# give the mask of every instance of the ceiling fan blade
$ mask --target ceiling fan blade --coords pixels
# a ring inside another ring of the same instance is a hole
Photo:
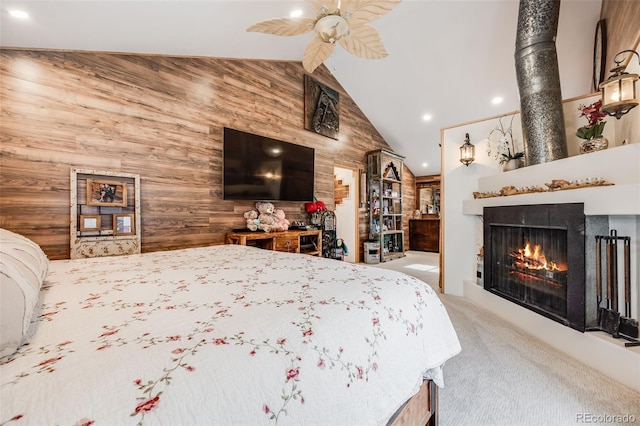
[[[316,12],[320,15],[323,7],[327,9],[327,13],[331,14],[337,9],[340,1],[338,0],[307,0],[313,7]]]
[[[340,3],[340,7],[341,15],[344,16],[346,12],[351,13],[356,9],[357,5],[360,1],[361,0],[341,0]]]
[[[339,41],[343,48],[350,53],[356,56],[366,59],[378,59],[386,57],[388,54],[382,42],[379,34],[374,27],[365,24],[350,30],[350,34],[346,37],[342,37]]]
[[[370,22],[384,15],[390,11],[402,1],[400,0],[369,0],[365,1],[351,0],[344,0],[341,9],[341,15],[347,19],[350,28],[356,27]]]
[[[330,56],[336,45],[329,43],[325,43],[319,37],[314,37],[305,50],[303,58],[303,67],[307,72],[311,73]]]
[[[316,19],[306,18],[276,18],[259,22],[250,26],[245,30],[248,32],[258,32],[282,36],[293,36],[303,34],[312,31]]]

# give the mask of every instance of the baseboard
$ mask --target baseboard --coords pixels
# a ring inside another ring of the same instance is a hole
[[[625,347],[623,339],[615,339],[603,332],[590,332],[582,333],[508,301],[485,290],[474,281],[463,281],[464,297],[481,307],[488,310],[571,357],[617,381],[635,390],[640,392],[640,347]]]

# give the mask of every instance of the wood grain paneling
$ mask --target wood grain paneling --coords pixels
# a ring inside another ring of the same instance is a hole
[[[605,78],[606,79],[611,75],[609,71],[615,66],[614,58],[617,53],[623,50],[633,50],[637,49],[640,42],[640,1],[636,0],[603,0],[600,19],[606,19],[607,25],[607,44]],[[627,62],[622,64],[626,66]]]
[[[402,177],[403,183],[402,189],[403,203],[403,230],[405,251],[410,249],[410,243],[409,220],[413,218],[416,193],[416,178],[404,164]]]
[[[0,76],[1,126],[0,171],[0,226],[28,236],[40,244],[51,259],[69,258],[69,171],[72,167],[139,174],[141,178],[142,251],[147,252],[224,243],[224,235],[232,229],[244,226],[243,212],[252,208],[254,203],[222,200],[222,134],[225,126],[315,148],[315,193],[333,210],[333,170],[335,162],[355,168],[365,168],[365,153],[371,149],[390,148],[353,101],[323,65],[314,72],[315,79],[340,93],[340,135],[337,141],[303,129],[303,69],[300,62],[178,57],[105,53],[6,49],[1,51]],[[302,203],[283,202],[274,204],[284,210],[290,220],[308,220]],[[414,188],[413,175],[405,170],[405,188]],[[412,194],[406,191],[404,204],[406,210],[414,205]],[[361,213],[360,235],[365,240],[368,232]]]

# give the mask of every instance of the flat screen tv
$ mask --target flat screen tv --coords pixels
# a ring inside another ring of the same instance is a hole
[[[244,132],[229,128],[224,128],[223,143],[223,199],[229,200],[282,201],[313,201],[314,189],[314,149],[299,145]]]

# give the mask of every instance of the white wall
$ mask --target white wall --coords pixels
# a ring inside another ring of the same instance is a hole
[[[464,215],[462,211],[463,205],[463,200],[472,198],[472,192],[477,191],[478,178],[484,176],[498,173],[500,169],[496,161],[486,155],[487,146],[486,141],[481,142],[495,126],[496,121],[482,122],[449,129],[443,132],[442,146],[443,154],[442,162],[441,217],[443,221],[443,232],[444,238],[443,251],[443,265],[444,291],[448,294],[463,296],[463,281],[475,279],[476,257],[481,245],[478,241],[478,233],[482,236],[482,221],[476,216]],[[470,140],[476,147],[476,160],[467,167],[460,163],[459,148],[463,143],[465,138],[465,133],[469,133]]]

